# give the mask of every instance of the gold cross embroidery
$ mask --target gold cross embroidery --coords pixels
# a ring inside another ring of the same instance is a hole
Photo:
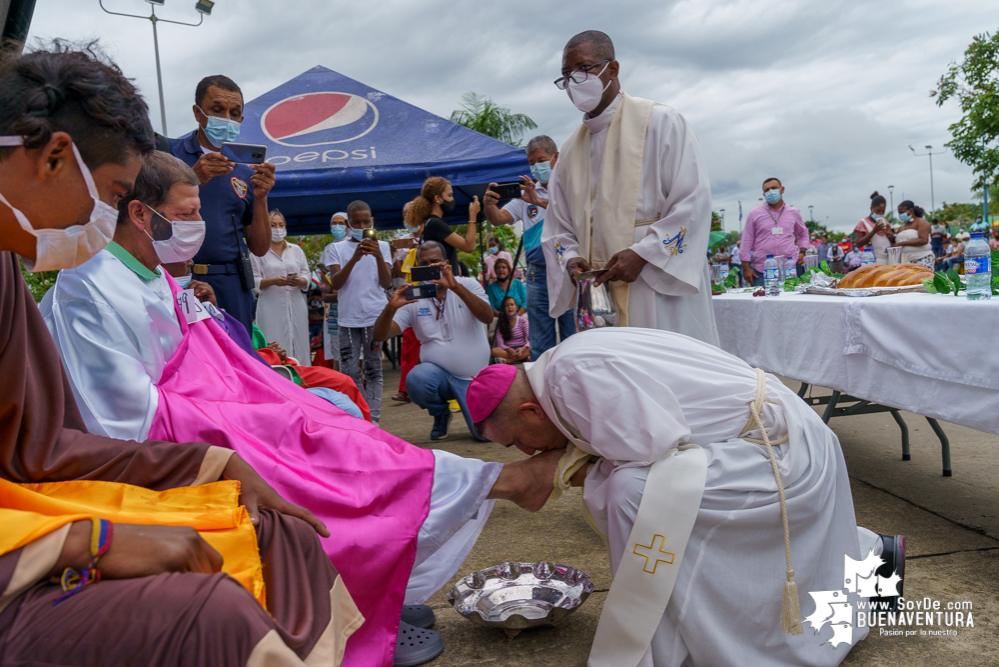
[[[665,537],[656,533],[650,545],[647,546],[636,543],[632,552],[646,559],[643,569],[646,573],[655,574],[658,564],[661,562],[668,564],[673,564],[675,556],[673,552],[666,551],[664,547]],[[667,555],[669,559],[663,558],[656,558],[651,570],[649,568],[649,562],[658,542],[658,552]],[[649,554],[639,553],[639,549],[648,550]]]

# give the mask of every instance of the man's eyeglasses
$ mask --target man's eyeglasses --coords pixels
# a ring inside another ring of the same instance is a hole
[[[565,90],[570,81],[579,84],[584,82],[587,78],[587,74],[596,68],[610,62],[608,58],[593,65],[581,68],[567,76],[564,76],[554,81],[554,83],[559,90]]]

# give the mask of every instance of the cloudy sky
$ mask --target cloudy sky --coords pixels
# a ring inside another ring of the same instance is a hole
[[[240,84],[248,101],[316,65],[323,65],[442,116],[449,116],[465,91],[474,91],[535,119],[541,131],[561,143],[579,122],[580,115],[552,81],[559,76],[561,48],[570,36],[585,29],[602,29],[615,40],[624,89],[633,95],[650,98],[678,109],[695,129],[708,164],[715,210],[724,209],[728,230],[738,227],[738,201],[746,212],[758,203],[763,177],[777,175],[785,183],[787,201],[834,229],[850,229],[868,210],[870,192],[894,186],[894,203],[908,197],[928,209],[931,197],[928,158],[914,156],[907,146],[938,151],[949,138],[948,126],[960,117],[956,103],[938,108],[928,94],[950,62],[960,58],[973,35],[999,29],[999,14],[992,0],[878,0],[634,0],[557,2],[546,0],[487,2],[422,0],[218,0],[212,13],[198,29],[160,23],[159,34],[169,133],[174,137],[193,129],[191,106],[194,86],[203,75],[225,73]],[[99,39],[128,76],[133,77],[151,104],[154,128],[161,129],[150,22],[106,15],[95,0],[38,0],[29,38]],[[946,153],[933,158],[935,201],[971,201],[971,170]],[[196,22],[193,0],[167,0],[161,17]],[[109,10],[148,15],[148,4],[140,0],[103,0]]]

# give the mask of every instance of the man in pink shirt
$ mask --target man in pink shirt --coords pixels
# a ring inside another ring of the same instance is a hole
[[[792,265],[797,260],[799,249],[807,249],[809,245],[809,236],[799,210],[787,204],[783,199],[784,188],[778,178],[771,177],[765,180],[762,186],[765,202],[749,212],[740,243],[740,252],[745,280],[755,286],[763,286],[763,266],[768,254],[791,258]]]

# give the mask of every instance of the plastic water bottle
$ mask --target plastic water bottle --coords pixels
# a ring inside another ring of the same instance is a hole
[[[780,272],[778,263],[772,254],[768,254],[764,266],[764,273],[765,295],[768,297],[775,297],[780,295],[781,287]]]
[[[721,268],[721,277],[723,282],[725,281],[730,273],[730,267],[728,262],[724,262],[720,264]]]
[[[876,260],[875,256],[871,249],[869,245],[864,248],[861,257],[861,265],[875,264]]]
[[[797,254],[793,255],[789,255],[785,260],[785,277],[784,275],[785,280],[795,278],[797,277],[797,266],[796,268]]]
[[[991,250],[989,245],[983,238],[982,232],[972,232],[970,241],[966,245],[964,256],[965,260],[964,264],[966,280],[966,295],[968,300],[991,299]]]

